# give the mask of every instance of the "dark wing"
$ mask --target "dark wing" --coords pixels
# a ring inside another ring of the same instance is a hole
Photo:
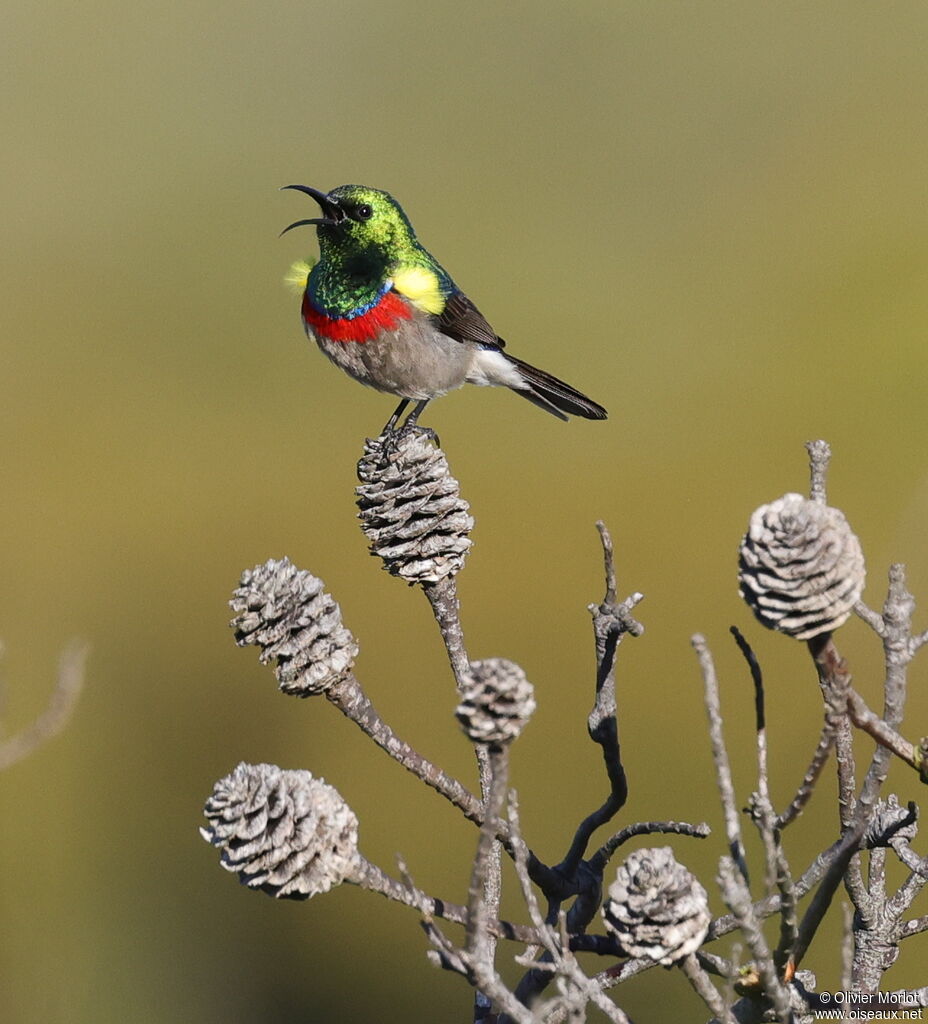
[[[434,318],[437,325],[443,333],[461,342],[472,342],[501,349],[505,347],[505,343],[496,333],[488,322],[473,303],[463,292],[455,291],[448,297],[442,313]]]

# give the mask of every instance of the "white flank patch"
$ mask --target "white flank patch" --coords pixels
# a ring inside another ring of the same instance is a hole
[[[497,350],[480,349],[475,354],[475,358],[467,378],[468,382],[480,385],[506,386],[518,389],[525,388],[525,383],[517,368],[504,354]]]

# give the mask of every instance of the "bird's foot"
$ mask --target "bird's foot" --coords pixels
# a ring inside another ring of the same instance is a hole
[[[401,426],[398,426],[399,419],[409,403],[410,399],[404,399],[399,405],[381,432],[380,437],[385,441],[390,440],[393,444],[407,431],[416,431],[424,435],[440,448],[440,439],[436,431],[431,428],[420,426],[417,421],[419,416],[428,404],[428,399],[418,401]]]
[[[441,448],[440,437],[433,428],[421,426],[417,424],[408,425],[408,423],[403,425],[402,432],[409,430],[424,436],[438,447]]]
[[[434,429],[416,424],[411,425],[405,424],[382,434],[378,440],[384,452],[392,452],[396,450],[404,439],[413,435],[425,438],[440,448],[440,437]]]
[[[404,422],[404,427],[416,427],[418,422],[418,418],[428,404],[429,399],[425,399],[417,402],[413,409],[406,418]]]

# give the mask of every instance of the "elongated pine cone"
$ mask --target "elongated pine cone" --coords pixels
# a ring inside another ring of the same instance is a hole
[[[304,697],[320,694],[350,671],[358,651],[358,645],[350,631],[342,624],[340,606],[323,590],[323,582],[307,571],[297,569],[286,557],[278,561],[273,559],[242,573],[240,586],[234,591],[230,606],[237,616],[230,622],[238,646],[253,644],[260,647],[260,661],[264,664],[276,659],[275,671],[281,690],[289,694]]]
[[[470,662],[471,680],[462,693],[456,716],[471,741],[499,746],[509,743],[516,739],[536,708],[533,687],[518,664],[501,658],[493,658]]]
[[[740,594],[763,625],[804,641],[833,630],[847,620],[863,589],[866,573],[860,544],[841,511],[793,492],[754,511],[740,548],[739,569]]]
[[[641,849],[632,853],[618,870],[602,909],[605,926],[628,955],[646,957],[666,967],[699,950],[706,935],[711,918],[706,891],[694,876],[676,860],[670,847]]]
[[[280,898],[307,899],[355,877],[361,860],[357,850],[358,820],[336,790],[304,770],[287,771],[270,764],[251,765],[243,762],[229,775],[218,781],[203,810],[210,826],[200,829],[203,838],[221,851],[220,864],[227,870],[238,874],[241,883]]]
[[[385,570],[411,583],[434,583],[461,569],[471,544],[469,533],[474,524],[467,502],[460,497],[458,481],[451,475],[444,453],[432,444],[427,433],[419,428],[409,428],[367,440],[357,471],[361,484],[356,490],[362,528],[370,543],[371,553],[381,556]]]

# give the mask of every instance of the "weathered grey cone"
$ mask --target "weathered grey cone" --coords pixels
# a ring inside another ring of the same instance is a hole
[[[380,556],[387,571],[412,583],[434,583],[461,569],[472,542],[468,535],[475,522],[468,512],[469,504],[460,497],[458,481],[451,475],[444,453],[432,444],[427,433],[419,428],[411,428],[368,440],[357,468],[360,485],[356,490],[362,528],[370,543],[371,553]]]
[[[670,847],[641,849],[632,853],[618,870],[602,909],[605,926],[628,955],[645,957],[668,966],[698,950],[704,940],[711,919],[706,891],[690,872],[676,861]]]
[[[267,562],[243,573],[239,587],[234,592],[229,605],[237,615],[229,624],[235,631],[236,642],[241,646],[253,644],[260,648],[259,658],[263,664],[277,659],[275,671],[281,689],[286,693],[306,697],[322,693],[350,671],[359,648],[351,632],[343,625],[338,604],[323,590],[323,582],[307,571],[298,569],[286,558]]]
[[[860,545],[841,511],[797,494],[790,493],[754,512],[740,547],[739,568],[740,593],[762,624],[804,641],[833,630],[847,620],[863,589],[866,573]]]
[[[892,840],[903,840],[910,843],[916,837],[918,830],[918,809],[916,804],[904,807],[899,804],[898,797],[894,794],[890,794],[887,799],[878,801],[863,838],[863,845],[867,848],[888,846]]]
[[[288,771],[271,764],[251,765],[243,762],[229,775],[218,781],[203,810],[210,826],[200,830],[203,838],[221,851],[221,866],[239,876],[241,883],[280,898],[305,899],[328,891],[356,873],[360,860],[357,850],[358,820],[336,790],[303,770]]]
[[[470,662],[471,680],[463,690],[456,715],[469,739],[475,743],[503,745],[516,739],[535,710],[534,691],[523,670],[515,663],[500,657]]]

